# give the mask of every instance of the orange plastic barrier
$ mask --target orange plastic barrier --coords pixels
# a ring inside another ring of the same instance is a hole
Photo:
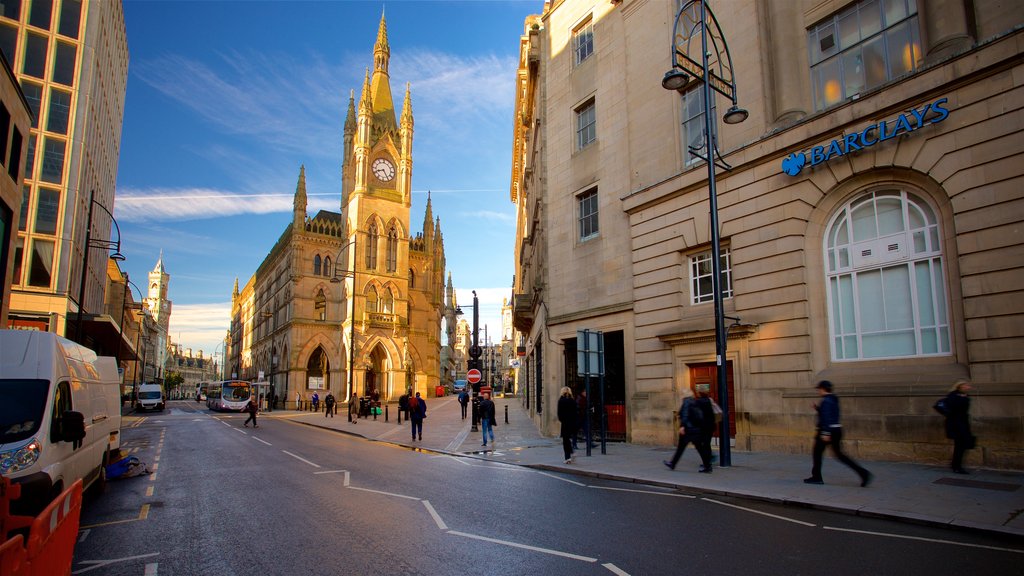
[[[39,576],[70,575],[74,548],[79,528],[83,488],[83,481],[79,479],[50,503],[34,521],[31,527],[26,548],[30,567],[30,574]]]
[[[23,545],[23,537],[19,534],[0,545],[0,575],[5,576],[20,576],[28,574],[27,556],[26,551]]]
[[[10,505],[11,501],[20,498],[22,487],[5,477],[0,477],[0,540],[6,539],[8,532],[30,526],[34,519],[32,516],[16,516],[10,514]]]

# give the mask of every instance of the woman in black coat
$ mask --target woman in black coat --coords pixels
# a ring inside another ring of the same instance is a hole
[[[963,468],[962,462],[965,451],[974,448],[975,438],[971,432],[969,410],[970,400],[967,394],[971,388],[970,383],[965,380],[958,380],[954,385],[953,389],[947,396],[945,400],[946,412],[945,430],[946,436],[954,441],[954,448],[951,466],[954,472],[962,474],[968,474],[967,470]]]
[[[576,434],[577,428],[577,406],[570,387],[562,387],[561,393],[557,406],[557,415],[558,419],[561,424],[560,435],[562,439],[565,463],[569,464],[573,462],[572,441]]]

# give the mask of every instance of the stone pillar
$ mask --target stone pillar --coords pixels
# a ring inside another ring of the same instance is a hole
[[[766,87],[770,91],[769,100],[772,104],[771,125],[785,125],[806,116],[810,101],[809,66],[807,58],[807,34],[802,24],[803,2],[762,0],[758,10],[766,16],[766,51],[769,57],[766,71],[769,81]]]
[[[939,60],[953,53],[969,48],[973,42],[972,32],[969,28],[964,0],[931,0],[919,4],[925,47],[925,58],[928,62]]]

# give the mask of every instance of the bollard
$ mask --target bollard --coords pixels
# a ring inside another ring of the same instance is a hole
[[[509,424],[508,410],[508,406],[507,403],[504,407],[504,420],[505,424]]]
[[[402,422],[402,417],[403,411],[400,407],[397,413],[397,423],[400,425]]]
[[[387,422],[389,421],[389,406],[385,404],[384,411],[384,421]]]

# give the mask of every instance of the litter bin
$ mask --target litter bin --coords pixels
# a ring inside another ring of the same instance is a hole
[[[435,396],[437,397],[441,397],[445,396],[445,387],[440,385],[439,385],[435,387]]]

